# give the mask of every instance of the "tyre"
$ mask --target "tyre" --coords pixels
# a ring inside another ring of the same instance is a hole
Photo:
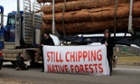
[[[16,61],[11,61],[12,65],[16,66]]]

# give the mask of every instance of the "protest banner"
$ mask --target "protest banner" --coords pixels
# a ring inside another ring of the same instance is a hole
[[[91,46],[43,46],[44,62],[45,72],[57,73],[77,73],[99,75],[109,75],[109,67],[107,59],[106,48],[106,46],[104,45],[95,46],[89,45]]]

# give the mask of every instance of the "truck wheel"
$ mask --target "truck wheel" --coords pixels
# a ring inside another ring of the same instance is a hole
[[[30,66],[31,68],[35,68],[35,62],[34,61],[30,61]]]
[[[16,61],[11,61],[12,65],[16,66]]]

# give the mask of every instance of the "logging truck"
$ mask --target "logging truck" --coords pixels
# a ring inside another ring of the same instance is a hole
[[[34,57],[34,53],[39,50],[37,50],[39,46],[40,42],[41,30],[42,25],[41,13],[36,13],[34,12],[40,10],[41,6],[35,1],[33,5],[33,10],[31,10],[31,1],[29,0],[23,0],[24,6],[23,4],[24,10],[22,11],[20,11],[19,0],[17,0],[17,11],[14,11],[8,14],[7,19],[7,23],[5,27],[2,24],[0,31],[0,47],[2,48],[3,54],[3,59],[6,61],[10,61],[14,64],[15,62],[17,53],[22,52],[25,59],[26,60],[30,60],[34,61],[34,59],[30,59]],[[65,22],[65,15],[63,14],[70,14],[64,12],[68,9],[66,9],[66,0],[64,0],[64,6],[62,9],[62,5],[57,5],[63,10],[57,9],[62,12],[60,15],[60,21],[57,21],[62,24],[56,24],[55,12],[57,12],[57,10],[55,7],[55,0],[36,0],[41,3],[41,1],[52,1],[52,8],[51,13],[52,11],[51,18],[49,16],[49,21],[52,21],[50,25],[49,23],[49,28],[51,29],[51,33],[59,37],[59,38],[64,44],[68,44],[69,43],[73,45],[73,44],[80,45],[86,45],[90,43],[97,42],[101,42],[102,36],[92,35],[95,33],[100,33],[100,34],[104,31],[93,32],[93,33],[85,28],[84,32],[86,32],[86,34],[85,36],[83,32],[79,32],[80,29],[80,25],[76,25],[79,23],[74,22],[72,27],[75,27],[71,30],[76,30],[77,33],[71,34],[72,31],[66,28],[71,28],[67,26]],[[124,21],[126,24],[128,20],[128,25],[127,25],[124,27],[128,29],[125,29],[126,32],[120,30],[122,29],[117,27],[119,26],[116,24],[119,24],[116,19],[117,19],[117,12],[116,12],[118,5],[117,6],[118,0],[116,0],[116,5],[114,9],[114,19],[111,24],[111,29],[115,31],[112,32],[114,33],[113,37],[115,41],[116,44],[130,45],[133,44],[140,46],[140,35],[139,31],[133,29],[136,29],[133,27],[139,28],[139,26],[136,27],[134,24],[132,27],[133,19],[132,13],[133,5],[133,0],[130,0],[129,17],[126,22],[125,18]],[[85,23],[88,23],[87,27],[93,27],[93,29],[95,24],[94,25],[91,21],[89,22],[83,22],[82,25],[83,27],[81,28],[84,28]],[[124,34],[120,36],[118,36],[116,35],[117,31],[117,29],[121,29],[119,30]],[[3,24],[3,16],[1,12],[1,21]],[[110,25],[110,22],[106,21],[109,24],[104,23],[104,25]],[[76,14],[74,13],[76,12],[69,13],[73,15]],[[75,4],[76,3],[70,3],[69,5]],[[82,7],[80,5],[84,5],[82,4],[80,4],[78,7]],[[76,4],[74,7],[73,5],[72,8],[75,7],[77,8]],[[89,34],[89,31],[91,35],[88,36],[87,33]],[[71,19],[70,19],[68,16],[68,20],[73,20]],[[132,34],[127,36],[128,32],[130,34]],[[97,0],[91,0],[94,1],[99,1]],[[86,3],[85,7],[88,6]],[[45,8],[48,12],[50,9],[49,10]],[[60,2],[60,0],[58,0],[56,1]],[[78,20],[80,20],[81,21],[82,20],[78,18]],[[105,0],[103,1],[105,2],[107,1]],[[47,8],[51,8],[50,6]],[[62,17],[61,19],[61,15],[62,13]],[[137,7],[137,3],[136,6],[134,7]],[[139,20],[138,18],[136,21]],[[63,0],[61,0],[62,3]],[[72,0],[71,0],[69,1],[74,1]],[[89,19],[87,20],[92,20],[90,19]],[[89,25],[92,24],[92,26]],[[94,27],[98,27],[99,26],[97,26]],[[60,28],[60,29],[58,28],[59,26]],[[99,28],[98,28],[96,29],[101,29]],[[101,1],[102,3],[102,0],[100,0]],[[78,2],[81,3],[80,1]],[[75,28],[78,27],[79,27],[79,28]],[[78,0],[74,0],[76,1]]]
[[[34,61],[34,53],[38,51],[38,46],[40,45],[41,27],[42,22],[40,13],[34,13],[34,11],[38,10],[40,5],[36,2],[33,3],[33,10],[31,10],[31,1],[29,0],[23,0],[23,11],[20,10],[20,0],[17,0],[17,11],[13,11],[8,14],[7,17],[7,22],[5,26],[3,26],[3,19],[4,9],[1,9],[0,14],[0,48],[2,49],[3,55],[3,60],[6,61],[11,61],[14,65],[15,63],[17,54],[20,52],[22,52],[25,60],[29,60],[33,61],[31,63],[35,62]],[[3,7],[1,6],[0,6],[1,8]]]

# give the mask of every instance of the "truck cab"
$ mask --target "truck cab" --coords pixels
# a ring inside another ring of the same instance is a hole
[[[5,34],[5,41],[3,42],[15,42],[15,35],[16,21],[16,11],[12,11],[14,12],[9,13],[7,17],[7,23],[5,27],[4,28],[5,33],[4,31]],[[22,18],[23,18],[22,14],[23,16],[23,11],[20,11],[21,18],[20,16],[21,20],[21,23],[23,21]],[[21,25],[21,27],[22,27],[22,26]]]
[[[0,41],[1,45],[2,43],[3,59],[5,61],[11,61],[13,65],[14,64],[15,64],[17,54],[21,52],[22,53],[25,60],[29,60],[33,61],[35,60],[34,58],[35,52],[38,52],[38,46],[40,45],[41,27],[42,22],[41,15],[34,12],[36,10],[32,10],[31,12],[31,1],[29,0],[23,0],[24,4],[23,7],[24,7],[23,11],[17,10],[18,11],[13,11],[9,13],[8,12],[7,18],[7,22],[5,26],[6,27],[1,28],[0,33],[1,36],[4,36],[2,37],[0,37],[1,40]],[[19,1],[16,3],[18,4],[17,9],[20,9],[19,5]],[[40,7],[37,10],[36,4],[33,4],[37,11]]]

